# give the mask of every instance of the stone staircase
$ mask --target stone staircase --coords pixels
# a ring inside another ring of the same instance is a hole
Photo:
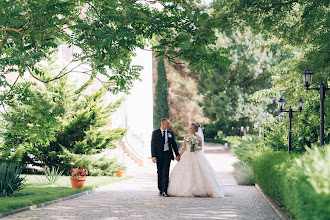
[[[95,155],[95,156],[99,158],[104,156],[107,158],[112,159],[116,158],[118,163],[126,164],[124,165],[129,169],[134,168],[139,166],[139,164],[134,161],[130,155],[126,152],[122,142],[117,142],[115,143],[117,147],[114,149],[109,149],[105,150],[99,154]]]

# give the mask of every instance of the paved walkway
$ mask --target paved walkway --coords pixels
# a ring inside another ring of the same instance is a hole
[[[131,168],[128,172],[129,175],[134,175],[134,178],[99,188],[95,193],[34,210],[22,212],[3,219],[112,219],[246,219],[250,220],[263,219],[279,219],[275,213],[259,193],[254,186],[238,186],[232,174],[233,170],[232,163],[237,160],[230,151],[222,145],[216,144],[206,144],[205,151],[207,157],[225,186],[228,195],[223,198],[181,198],[171,197],[167,198],[158,196],[158,192],[156,180],[156,167],[149,159],[143,168]]]

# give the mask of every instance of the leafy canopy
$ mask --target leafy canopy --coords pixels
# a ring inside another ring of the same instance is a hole
[[[227,59],[222,55],[225,51],[213,47],[216,38],[212,29],[213,25],[208,14],[193,0],[186,1],[180,0],[169,1],[167,0],[153,1],[99,0],[84,1],[57,0],[33,1],[29,0],[0,0],[1,11],[0,16],[0,69],[2,77],[0,82],[0,86],[7,83],[5,75],[11,72],[19,72],[21,76],[27,70],[36,78],[45,82],[56,79],[76,70],[78,66],[85,64],[91,68],[83,72],[94,76],[98,73],[105,75],[109,81],[107,85],[108,89],[115,92],[120,91],[126,92],[132,86],[131,82],[138,78],[138,70],[136,66],[130,67],[131,59],[137,47],[144,49],[149,46],[161,56],[165,57],[174,62],[179,59],[192,65],[199,65],[204,66],[208,63],[222,63]],[[73,60],[53,78],[45,80],[39,77],[43,74],[38,68],[36,64],[57,50],[58,44],[66,44],[71,47],[75,46]]]

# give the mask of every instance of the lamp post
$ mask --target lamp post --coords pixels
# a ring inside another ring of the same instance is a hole
[[[260,126],[261,120],[258,118],[256,122],[254,124],[254,128],[258,128],[259,139],[260,137],[261,139],[261,131]]]
[[[330,90],[330,88],[326,88],[322,81],[319,87],[320,88],[309,88],[309,87],[312,83],[312,76],[314,73],[306,66],[305,70],[302,73],[303,83],[307,90],[318,90],[320,95],[320,142],[319,144],[321,148],[324,143],[324,105],[325,95],[327,90]]]
[[[270,115],[267,111],[264,116],[265,120],[266,121],[265,126],[263,130],[263,138],[265,141],[265,135],[266,137],[265,132],[268,131],[268,123],[270,120]]]
[[[301,112],[303,108],[304,102],[302,98],[301,97],[298,101],[298,110],[300,111],[293,111],[291,107],[291,105],[288,111],[284,110],[285,100],[281,97],[278,101],[278,107],[281,113],[279,117],[282,122],[284,119],[284,114],[281,112],[288,112],[289,114],[289,129],[288,146],[288,152],[290,152],[292,147],[291,143],[292,125],[293,112]]]

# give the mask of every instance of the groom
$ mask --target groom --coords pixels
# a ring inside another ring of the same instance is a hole
[[[157,164],[158,183],[159,195],[163,196],[168,197],[167,191],[169,180],[169,171],[171,160],[174,160],[173,151],[174,150],[176,157],[177,162],[180,160],[180,156],[176,142],[174,138],[174,133],[169,130],[170,122],[166,117],[161,120],[161,127],[158,129],[153,131],[152,135],[151,144],[151,148],[152,162]]]

